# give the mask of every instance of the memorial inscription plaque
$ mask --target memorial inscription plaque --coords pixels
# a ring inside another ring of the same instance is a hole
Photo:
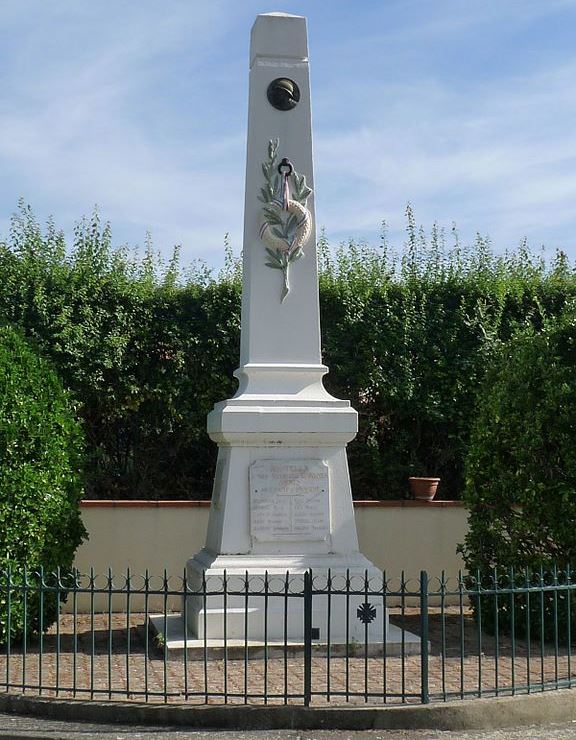
[[[260,541],[289,540],[324,541],[330,533],[329,504],[329,476],[327,463],[321,460],[261,460],[253,463],[250,469],[250,520],[252,537]]]

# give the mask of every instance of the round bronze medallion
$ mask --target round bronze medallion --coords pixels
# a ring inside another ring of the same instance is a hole
[[[291,110],[296,107],[300,99],[300,91],[297,84],[294,81],[287,78],[277,78],[270,83],[267,89],[267,98],[271,105],[278,110],[285,111]]]

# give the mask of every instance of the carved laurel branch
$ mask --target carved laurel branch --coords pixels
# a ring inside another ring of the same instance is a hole
[[[284,209],[281,192],[282,186],[282,178],[278,171],[278,158],[279,138],[268,141],[268,159],[261,164],[265,182],[258,197],[263,204],[263,222],[260,235],[265,244],[268,257],[267,266],[282,271],[284,280],[282,302],[290,291],[289,280],[289,264],[304,256],[302,249],[311,234],[311,215],[306,206],[307,200],[313,190],[306,184],[305,176],[292,170],[290,177],[290,197],[286,209]]]

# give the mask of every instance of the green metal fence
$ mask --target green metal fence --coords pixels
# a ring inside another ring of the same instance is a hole
[[[572,668],[572,642],[575,590],[570,569],[532,572],[496,571],[451,579],[422,572],[418,579],[384,577],[377,580],[343,574],[227,575],[191,584],[185,577],[120,574],[49,573],[22,569],[0,572],[0,686],[7,691],[48,696],[212,703],[424,703],[476,697],[501,696],[571,687],[575,680]],[[204,612],[217,605],[220,632],[216,637]],[[193,611],[197,631],[182,629]]]

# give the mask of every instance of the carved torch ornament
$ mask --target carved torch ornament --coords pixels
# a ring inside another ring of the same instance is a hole
[[[273,269],[281,270],[283,275],[283,286],[281,296],[282,303],[290,292],[289,267],[291,263],[305,256],[302,250],[310,237],[312,228],[312,215],[306,207],[307,200],[313,190],[306,185],[305,176],[297,173],[287,158],[283,158],[277,163],[278,155],[279,139],[272,139],[268,145],[268,159],[261,164],[265,182],[258,197],[263,204],[263,217],[259,234],[266,247],[268,261],[266,265]]]

